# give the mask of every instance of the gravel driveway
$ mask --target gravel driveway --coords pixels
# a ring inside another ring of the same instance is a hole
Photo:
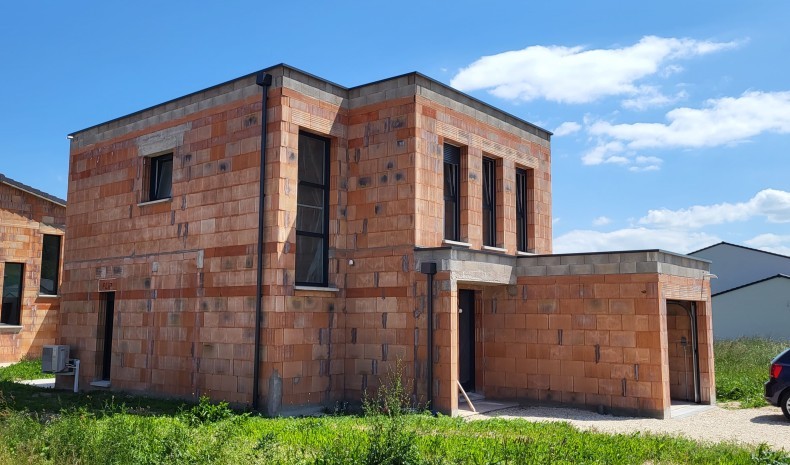
[[[467,417],[471,420],[497,417],[504,418],[521,418],[531,421],[565,421],[583,430],[592,430],[609,433],[631,433],[635,431],[658,434],[678,435],[705,442],[731,442],[755,445],[766,442],[773,450],[783,449],[790,452],[790,423],[784,417],[779,408],[771,407],[732,410],[715,407],[700,413],[686,417],[663,420],[603,415],[594,412],[567,408],[539,407],[515,407]]]

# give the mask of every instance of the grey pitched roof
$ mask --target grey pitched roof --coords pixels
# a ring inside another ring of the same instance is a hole
[[[712,295],[712,297],[720,295],[751,286],[757,284],[779,278],[790,279],[790,276],[781,273],[765,278],[761,279],[739,286],[722,291]]]
[[[754,248],[724,241],[708,246],[698,250],[688,253],[687,255],[693,255],[700,252],[717,247],[724,245],[726,245],[760,253],[771,255],[783,258],[790,259],[788,256],[776,253]]]
[[[66,200],[62,199],[20,182],[12,179],[0,173],[0,184],[5,184],[40,198],[64,207],[66,206]]]

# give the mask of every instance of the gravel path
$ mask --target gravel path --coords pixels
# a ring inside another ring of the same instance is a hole
[[[602,415],[594,412],[565,408],[539,407],[516,407],[472,416],[468,420],[484,419],[493,417],[508,418],[521,418],[531,421],[565,421],[583,430],[592,430],[608,433],[631,433],[635,431],[658,434],[678,435],[705,442],[731,442],[755,445],[766,442],[773,450],[783,449],[790,452],[790,421],[786,420],[779,408],[772,407],[732,410],[715,407],[700,413],[686,417],[664,420]]]

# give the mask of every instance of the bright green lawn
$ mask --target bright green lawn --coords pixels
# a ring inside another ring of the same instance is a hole
[[[564,423],[531,423],[519,420],[493,420],[469,422],[441,416],[407,415],[392,417],[329,416],[320,418],[269,419],[232,412],[225,407],[203,403],[188,407],[176,402],[108,393],[77,394],[60,391],[49,391],[0,380],[0,464],[30,463],[35,464],[218,464],[253,463],[292,464],[456,464],[592,463],[611,464],[679,463],[790,464],[790,456],[763,448],[749,449],[728,444],[702,445],[691,440],[639,434],[613,435],[582,432]],[[770,359],[783,348],[785,344],[753,339],[716,343],[717,396],[722,400],[739,400],[745,405],[759,405]],[[33,378],[40,370],[28,362],[21,367],[0,369],[0,379]]]
[[[48,391],[8,382],[0,382],[0,464],[30,463],[35,464],[244,464],[251,463],[296,464],[454,464],[599,463],[603,464],[688,463],[706,464],[711,463],[790,463],[790,457],[763,448],[754,450],[730,445],[703,445],[689,440],[638,434],[610,435],[579,431],[564,423],[530,423],[526,421],[497,419],[469,422],[442,416],[404,415],[392,418],[381,416],[329,416],[318,418],[269,419],[231,412],[227,408],[206,403],[179,408],[174,402],[133,397]]]

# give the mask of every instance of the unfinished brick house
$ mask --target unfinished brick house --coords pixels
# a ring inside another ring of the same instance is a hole
[[[420,74],[412,73],[348,89],[282,64],[72,134],[68,198],[69,202],[60,339],[82,363],[81,384],[188,397],[206,395],[278,414],[356,401],[398,360],[403,360],[417,396],[445,414],[458,412],[460,386],[490,398],[563,403],[659,417],[669,416],[671,400],[682,396],[704,403],[714,402],[708,262],[661,251],[552,255],[550,133]],[[693,350],[693,374],[672,351],[684,331]],[[670,307],[687,309],[677,320],[670,318]]]
[[[0,312],[0,363],[12,363],[24,359],[41,357],[42,345],[54,343],[57,337],[58,314],[60,306],[59,294],[61,262],[61,246],[65,228],[66,202],[63,200],[0,174],[0,266],[2,305]]]

